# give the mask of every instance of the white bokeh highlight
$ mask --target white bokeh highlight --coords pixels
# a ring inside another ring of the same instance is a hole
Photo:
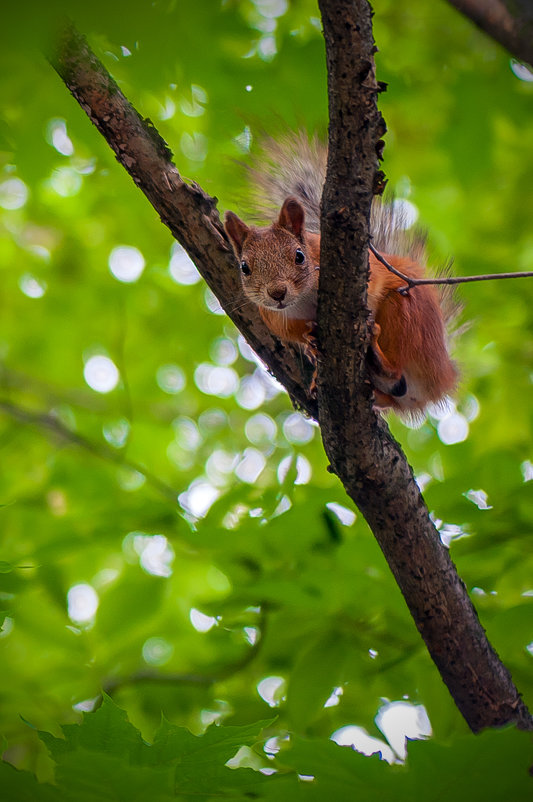
[[[353,725],[346,725],[335,731],[331,736],[331,740],[341,746],[348,746],[365,755],[369,756],[375,754],[379,754],[381,758],[391,764],[397,761],[396,755],[389,745],[380,739],[370,735],[364,727]]]
[[[67,594],[67,606],[69,618],[76,624],[88,624],[93,620],[98,608],[99,602],[99,598],[97,593],[91,585],[84,583],[74,585],[70,588]]]
[[[20,278],[18,283],[19,287],[23,294],[29,298],[36,299],[43,297],[46,291],[47,286],[45,282],[30,274],[23,274]]]
[[[192,625],[197,632],[204,633],[209,632],[217,624],[217,620],[215,617],[207,615],[195,608],[191,608],[189,615],[189,618]]]
[[[52,119],[47,126],[47,140],[55,149],[59,154],[66,156],[72,156],[74,152],[74,146],[67,132],[67,128],[65,120],[61,119]]]
[[[89,387],[95,391],[104,394],[109,393],[117,387],[120,379],[120,374],[118,369],[114,362],[108,357],[102,354],[91,356],[86,362],[84,368],[84,378]]]
[[[0,183],[0,207],[6,210],[16,210],[22,208],[26,203],[29,196],[29,192],[25,183],[20,178],[10,178]]]
[[[352,526],[356,519],[356,513],[353,511],[336,502],[329,502],[324,506],[333,513],[340,523],[346,526]]]
[[[132,283],[138,280],[142,274],[145,267],[145,260],[141,251],[134,247],[121,245],[112,249],[108,259],[108,264],[111,274],[119,281],[123,283]]]
[[[400,760],[404,761],[407,756],[407,749],[406,745],[407,739],[414,740],[426,739],[432,735],[432,729],[426,709],[423,705],[415,705],[405,701],[395,701],[384,704],[379,710],[375,718],[375,722]]]
[[[169,265],[169,273],[173,280],[178,284],[187,286],[196,284],[202,279],[194,264],[182,246],[177,243],[173,243],[171,250],[171,255]]]
[[[258,683],[257,688],[258,693],[263,700],[271,707],[278,707],[284,696],[284,692],[286,688],[286,681],[283,677],[277,676],[270,676],[263,679]]]

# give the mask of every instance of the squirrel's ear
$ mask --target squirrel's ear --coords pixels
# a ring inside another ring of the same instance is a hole
[[[293,233],[297,238],[301,239],[303,234],[305,215],[304,209],[300,202],[295,197],[289,197],[284,202],[281,208],[277,224]]]
[[[230,211],[226,211],[224,219],[224,224],[225,230],[231,242],[237,257],[240,258],[244,241],[250,229],[246,225],[236,214]]]

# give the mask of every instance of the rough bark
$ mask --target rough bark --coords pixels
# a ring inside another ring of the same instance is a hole
[[[504,47],[517,59],[533,66],[533,3],[529,0],[448,0],[449,3],[476,24],[479,28]]]
[[[465,590],[431,522],[407,462],[382,420],[371,410],[371,391],[365,377],[364,356],[367,328],[364,300],[367,261],[368,217],[372,194],[380,180],[376,154],[384,127],[374,103],[378,88],[373,73],[373,45],[369,8],[365,0],[322,0],[328,57],[331,124],[330,153],[323,217],[324,239],[319,320],[322,347],[319,378],[320,418],[326,450],[334,469],[369,522],[387,558],[425,642],[461,712],[473,730],[514,721],[526,727],[531,720],[508,673],[489,644]],[[304,388],[300,355],[273,339],[251,304],[235,312],[235,299],[242,297],[238,271],[216,209],[216,200],[205,194],[197,184],[185,184],[172,162],[170,152],[150,122],[140,118],[80,35],[70,27],[64,33],[51,62],[72,93],[111,146],[116,155],[174,235],[186,249],[225,310],[275,376],[298,404],[316,418],[317,407]],[[362,265],[361,271],[346,268],[350,265]]]
[[[171,233],[184,247],[226,312],[273,374],[287,390],[294,403],[316,418],[316,402],[308,396],[305,369],[300,352],[291,347],[286,347],[271,335],[252,303],[236,305],[236,299],[244,300],[238,266],[216,209],[217,199],[206,194],[198,184],[184,182],[172,160],[172,153],[149,119],[143,119],[125,97],[116,83],[89,47],[84,37],[71,25],[67,24],[49,60],[72,94],[111,147],[119,161],[145,195]]]
[[[381,181],[378,163],[384,126],[375,101],[380,88],[374,73],[371,13],[367,0],[319,0],[326,44],[330,122],[328,168],[322,203],[322,234],[318,324],[320,349],[319,390],[319,417],[325,449],[333,469],[368,522],[386,558],[430,654],[464,717],[473,731],[513,721],[530,728],[532,720],[507,671],[487,639],[465,587],[435,529],[407,461],[382,420],[372,411],[364,359],[367,345],[367,314],[364,303],[368,266],[368,224],[372,195]]]

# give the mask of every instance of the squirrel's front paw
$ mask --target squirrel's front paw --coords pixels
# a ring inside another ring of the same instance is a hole
[[[315,373],[316,369],[318,357],[318,353],[317,348],[307,344],[303,346],[303,351],[305,355],[309,360],[315,369]]]
[[[305,354],[315,367],[317,363],[318,351],[318,343],[316,335],[316,323],[310,321],[309,330],[303,337],[304,341],[303,349]]]

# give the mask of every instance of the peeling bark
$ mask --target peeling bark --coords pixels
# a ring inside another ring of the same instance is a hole
[[[529,728],[532,721],[507,671],[488,642],[463,585],[432,524],[405,457],[389,433],[386,425],[371,409],[371,388],[366,379],[364,356],[367,339],[367,313],[364,303],[366,284],[369,209],[373,193],[381,183],[378,160],[384,126],[375,104],[380,86],[375,82],[370,10],[366,0],[321,0],[327,48],[330,104],[330,154],[323,206],[323,247],[321,259],[319,329],[321,348],[319,376],[320,420],[325,447],[333,469],[367,519],[387,559],[431,655],[458,706],[472,730],[513,722]],[[172,163],[170,151],[151,123],[136,112],[80,35],[71,27],[66,29],[50,62],[168,227],[185,248],[234,323],[297,404],[317,418],[317,404],[308,396],[299,353],[274,339],[251,304],[235,312],[235,299],[243,297],[236,263],[216,210],[216,199],[209,197],[198,185],[185,183]],[[361,265],[359,272],[349,265]]]

